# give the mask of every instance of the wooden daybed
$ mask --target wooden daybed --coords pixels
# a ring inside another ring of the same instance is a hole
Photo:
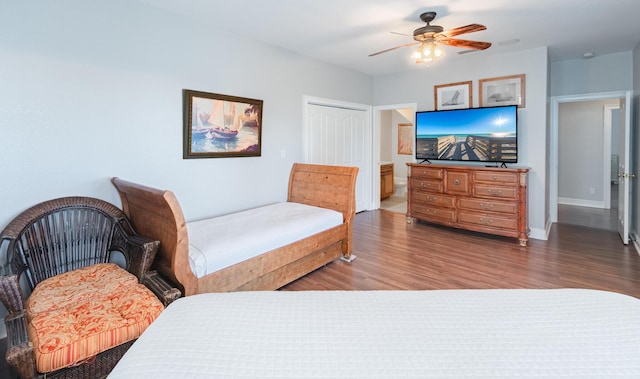
[[[115,178],[111,180],[119,193],[123,209],[138,232],[161,242],[153,267],[180,286],[185,296],[201,293],[253,290],[274,290],[340,257],[348,261],[352,260],[352,223],[355,212],[355,185],[358,168],[351,167],[304,164],[296,163],[292,168],[289,180],[287,201],[335,210],[343,214],[342,224],[311,236],[261,254],[215,272],[199,277],[191,269],[189,258],[189,239],[186,221],[179,203],[172,191],[157,189]]]

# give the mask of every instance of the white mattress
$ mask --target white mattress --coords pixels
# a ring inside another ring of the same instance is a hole
[[[640,378],[640,300],[625,295],[595,290],[567,289],[515,290],[368,291],[239,292],[203,294],[179,299],[168,307],[134,344],[117,365],[108,378],[377,378],[451,378],[474,377],[497,378],[567,377],[580,378]]]
[[[187,223],[190,264],[192,270],[198,278],[253,257],[339,225],[343,223],[343,214],[333,210],[291,202],[284,202],[264,206],[218,217]]]

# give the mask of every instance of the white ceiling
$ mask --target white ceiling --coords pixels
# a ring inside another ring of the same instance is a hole
[[[406,47],[373,57],[367,57],[372,53],[414,41],[411,36],[414,29],[425,25],[418,16],[425,11],[437,11],[437,16],[432,25],[440,25],[446,30],[474,23],[485,25],[488,30],[462,35],[455,38],[490,42],[494,45],[487,50],[458,55],[462,48],[445,47],[446,56],[432,65],[443,64],[448,60],[459,60],[471,55],[491,55],[548,46],[551,61],[579,59],[583,53],[590,52],[600,55],[632,50],[640,41],[640,0],[387,0],[137,0],[143,3],[243,36],[252,38],[324,61],[372,75],[380,75],[423,68],[411,60],[412,47]],[[520,41],[514,44],[500,44],[515,39]],[[402,33],[410,36],[399,35],[390,32]]]

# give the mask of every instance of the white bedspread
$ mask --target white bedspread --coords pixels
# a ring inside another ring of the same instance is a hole
[[[283,202],[264,206],[218,217],[187,223],[187,227],[189,242],[189,253],[191,269],[197,277],[201,277],[224,268],[261,254],[339,225],[343,223],[343,215],[339,212],[333,210],[291,202]]]
[[[465,377],[510,378],[552,377],[557,378],[640,378],[640,299],[609,292],[575,289],[514,290],[370,291],[243,292],[203,294],[180,299],[170,305],[129,350],[108,378],[419,378],[460,378]]]

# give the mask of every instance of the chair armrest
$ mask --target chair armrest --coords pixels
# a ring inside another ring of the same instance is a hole
[[[20,378],[33,378],[37,377],[36,365],[33,344],[28,340],[27,321],[25,310],[17,313],[7,315],[5,318],[5,323],[7,334],[7,342],[6,361],[16,372]]]
[[[163,303],[166,307],[175,300],[181,297],[182,295],[181,291],[177,288],[172,286],[168,281],[155,271],[150,271],[145,275],[142,283],[152,291]]]
[[[160,242],[161,241],[154,240],[138,235],[131,235],[127,237],[126,241],[129,258],[128,271],[135,275],[141,283],[149,270],[157,252]]]
[[[9,314],[20,312],[24,310],[23,293],[19,284],[18,275],[14,274],[4,276],[0,276],[0,299],[6,308]]]

